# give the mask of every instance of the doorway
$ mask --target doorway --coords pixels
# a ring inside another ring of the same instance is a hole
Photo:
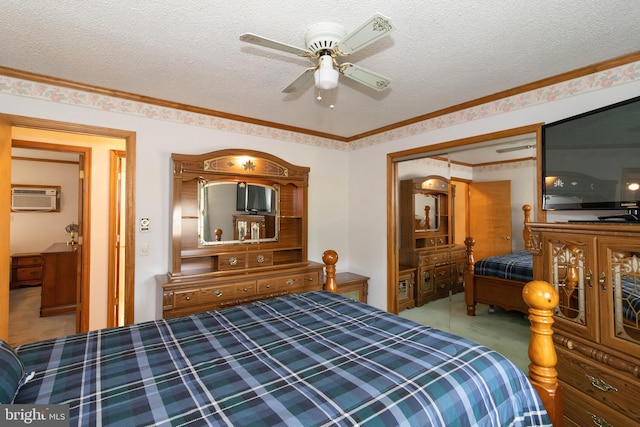
[[[541,133],[541,124],[536,124],[478,136],[388,154],[387,161],[387,219],[387,311],[397,314],[399,310],[397,294],[399,255],[398,239],[399,225],[399,166],[401,162],[432,157],[437,155],[446,157],[448,153],[456,152],[484,146],[494,145],[499,140],[507,140],[515,138],[520,138],[525,135],[531,135],[537,141],[536,148],[539,144]],[[541,204],[539,202],[540,195],[536,193],[534,196],[536,200],[535,206],[538,220],[544,221],[544,214],[540,209]],[[540,182],[540,171],[539,156],[536,155],[536,182]]]
[[[128,163],[125,186],[127,195],[134,194],[135,184],[135,133],[126,131],[25,117],[0,114],[0,164],[2,171],[2,182],[0,186],[0,215],[5,227],[2,232],[9,236],[10,209],[11,140],[17,128],[65,133],[77,137],[89,138],[93,137],[120,138],[125,141]],[[8,328],[9,272],[10,247],[8,238],[0,241],[0,258],[8,261],[0,264],[0,338],[8,340]],[[134,323],[134,290],[135,254],[130,251],[125,256],[124,324]],[[106,313],[103,320],[90,318],[89,313],[96,303],[104,306],[104,300],[96,301],[92,306],[89,298],[83,298],[80,302],[79,331],[85,331],[106,326]],[[128,247],[135,247],[135,199],[128,195],[125,199],[126,230],[124,239]],[[81,281],[82,295],[90,296],[89,279],[90,263],[87,259],[83,265]],[[81,234],[85,236],[92,234],[87,220],[82,226]],[[85,258],[90,258],[90,249],[85,246],[84,250],[89,252]],[[106,306],[102,309],[106,312]]]
[[[91,148],[44,142],[35,137],[33,141],[18,139],[22,136],[30,137],[17,129],[12,140],[11,185],[41,186],[52,185],[58,189],[55,211],[38,211],[17,209],[12,211],[9,240],[12,263],[12,288],[10,292],[9,323],[9,343],[13,346],[79,332],[81,327],[80,304],[83,298],[81,283],[85,246],[90,247],[89,239],[77,232],[69,233],[75,226],[78,231],[85,221],[84,196],[90,192],[90,176],[83,180],[81,171],[86,171],[85,162],[91,162]],[[20,279],[21,272],[39,280],[31,282],[13,282],[14,277]],[[33,266],[20,267],[25,261]],[[32,286],[23,286],[28,283]]]

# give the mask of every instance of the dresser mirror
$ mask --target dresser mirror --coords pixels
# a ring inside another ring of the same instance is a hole
[[[220,245],[234,243],[247,243],[270,242],[278,241],[279,229],[279,185],[249,181],[207,180],[201,178],[198,183],[198,246]]]
[[[440,195],[435,193],[426,194],[424,193],[416,193],[414,196],[414,206],[415,210],[414,214],[415,220],[415,231],[436,231],[440,228],[438,211],[440,211]]]

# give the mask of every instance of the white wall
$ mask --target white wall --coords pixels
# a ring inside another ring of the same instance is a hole
[[[348,270],[371,277],[369,300],[375,306],[386,308],[387,243],[386,157],[390,153],[542,122],[551,122],[635,96],[640,95],[640,65],[633,65],[612,74],[621,76],[613,82],[587,76],[580,79],[584,85],[574,84],[537,90],[534,94],[517,95],[514,99],[473,108],[477,114],[455,114],[456,119],[420,123],[372,137],[373,143],[366,140],[354,143],[355,151],[339,151],[325,141],[309,141],[305,136],[295,137],[281,131],[268,132],[256,126],[248,125],[239,127],[231,123],[228,132],[223,119],[218,129],[214,126],[202,127],[161,119],[154,119],[130,112],[105,111],[94,105],[80,106],[72,104],[82,97],[68,103],[51,101],[32,92],[25,94],[13,91],[26,85],[0,85],[0,112],[98,126],[135,131],[137,136],[137,159],[136,218],[146,217],[151,219],[151,232],[136,234],[135,321],[157,318],[155,275],[167,273],[169,262],[169,194],[170,178],[169,157],[172,152],[199,153],[225,148],[246,148],[269,152],[292,163],[310,167],[309,210],[309,255],[312,260],[321,261],[322,252],[329,247],[339,252],[338,271]],[[139,245],[149,243],[149,256],[140,256]],[[496,104],[501,109],[488,114]]]
[[[69,236],[63,229],[72,222],[78,223],[78,164],[62,163],[22,160],[12,160],[11,178],[12,184],[49,185],[60,186],[60,212],[10,212],[10,253],[42,252],[54,243],[69,241]]]

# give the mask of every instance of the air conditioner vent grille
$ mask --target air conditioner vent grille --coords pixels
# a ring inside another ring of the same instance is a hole
[[[54,211],[57,209],[58,197],[58,190],[51,188],[38,188],[16,187],[12,189],[12,203],[11,208],[15,211]]]

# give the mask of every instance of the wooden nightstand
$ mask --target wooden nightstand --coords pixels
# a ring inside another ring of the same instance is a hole
[[[354,273],[346,272],[336,273],[336,281],[339,295],[340,294],[360,302],[367,303],[368,287],[368,283],[369,277],[359,275]]]
[[[415,278],[416,268],[402,265],[399,268],[398,293],[398,310],[401,311],[405,309],[415,307]]]
[[[37,286],[42,284],[43,276],[43,259],[40,253],[19,253],[11,255],[11,278],[10,289],[14,289],[23,286]]]

